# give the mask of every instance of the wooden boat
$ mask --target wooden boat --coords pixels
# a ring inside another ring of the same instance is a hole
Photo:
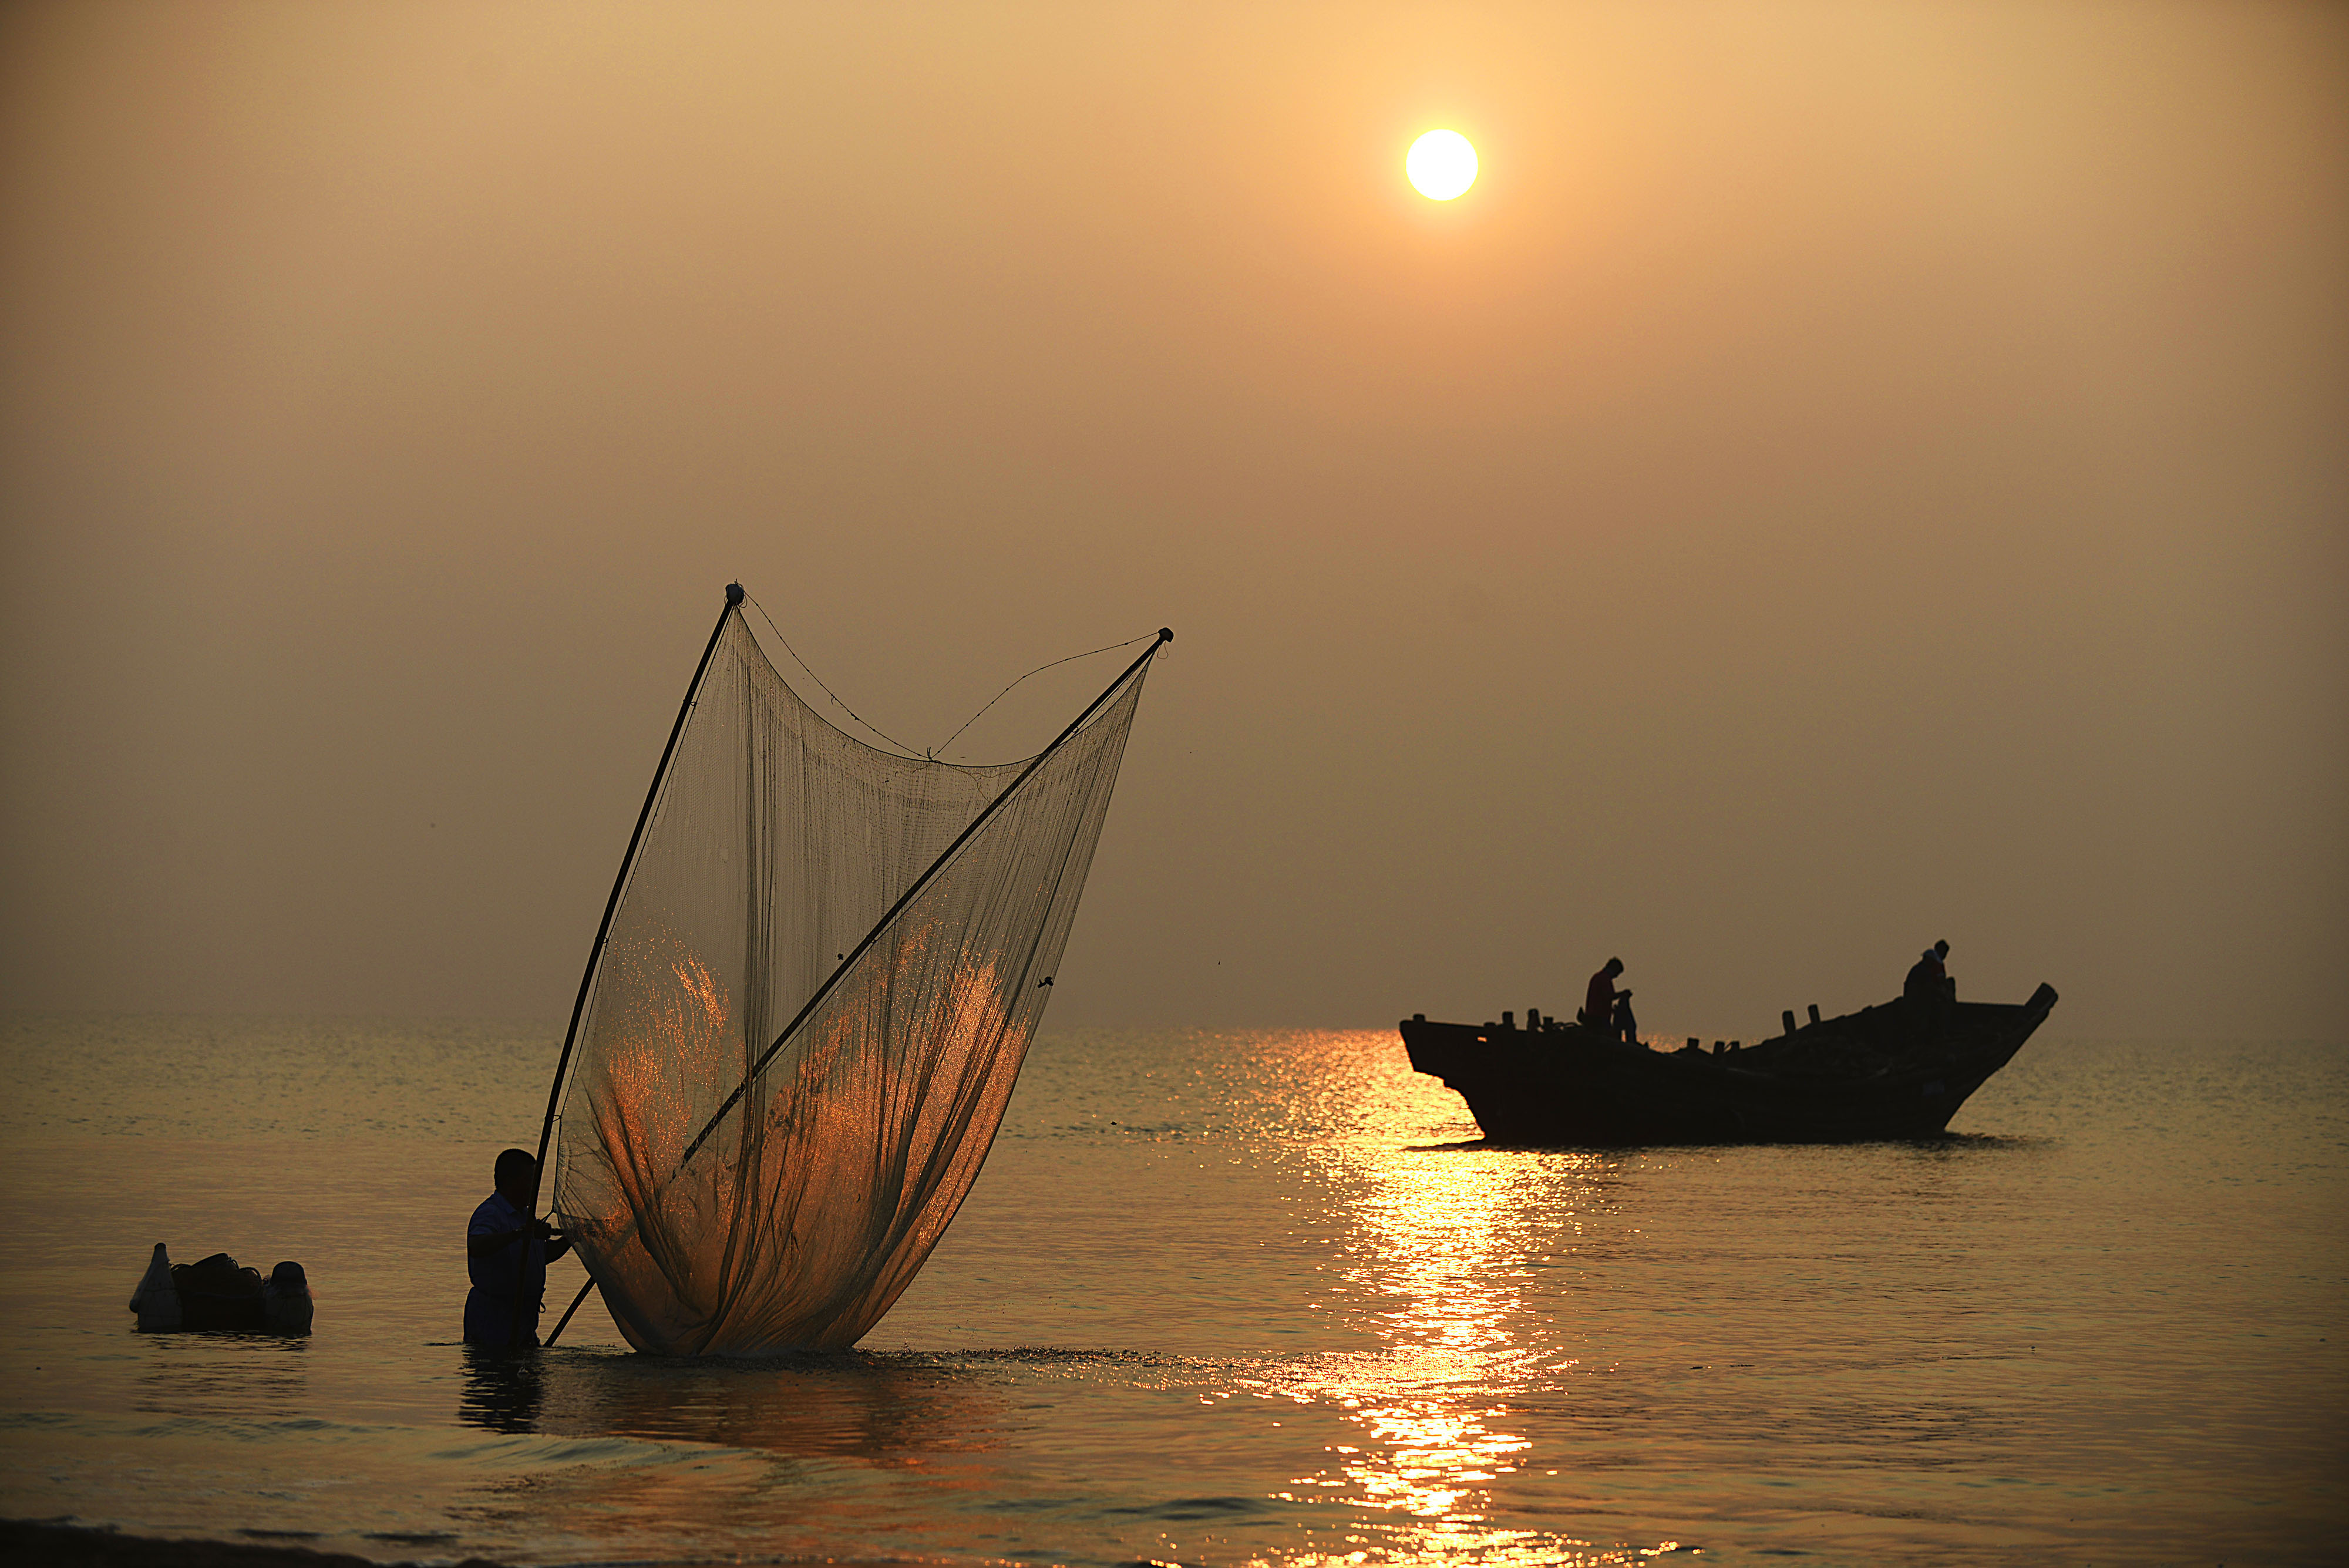
[[[1661,1144],[1833,1142],[1925,1137],[1939,1135],[1965,1099],[2014,1055],[2053,1009],[2058,993],[2044,983],[2024,1004],[1954,1002],[1929,1011],[1902,999],[1830,1019],[1796,1025],[1787,1012],[1785,1034],[1740,1050],[1705,1053],[1694,1043],[1671,1054],[1609,1039],[1595,1030],[1549,1020],[1531,1029],[1432,1022],[1419,1014],[1399,1024],[1413,1065],[1461,1093],[1488,1140],[1506,1144],[1622,1146]]]

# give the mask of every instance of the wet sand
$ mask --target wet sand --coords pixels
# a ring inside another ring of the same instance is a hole
[[[26,1521],[0,1521],[0,1559],[29,1568],[387,1568],[368,1559],[291,1546],[199,1540],[171,1540],[124,1535],[114,1531]],[[486,1559],[471,1558],[460,1563],[457,1568],[502,1568]]]

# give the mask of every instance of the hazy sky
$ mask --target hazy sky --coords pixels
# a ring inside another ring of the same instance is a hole
[[[1892,994],[1920,946],[1946,936],[1963,995],[2021,1000],[2043,979],[2064,993],[2051,1033],[2344,1037],[2349,1018],[2349,8],[2245,4],[837,6],[75,4],[0,10],[0,1006],[560,1016],[668,722],[730,577],[740,577],[829,683],[884,730],[930,745],[1029,666],[1170,624],[1048,1023],[1355,1024],[1573,1007],[1588,972],[1619,952],[1651,1030],[1757,1038],[1786,1006],[1843,1011]],[[1071,665],[968,736],[990,757],[1032,751],[1116,666]],[[1402,153],[1436,125],[1475,142],[1483,177],[1448,206],[1409,190]]]

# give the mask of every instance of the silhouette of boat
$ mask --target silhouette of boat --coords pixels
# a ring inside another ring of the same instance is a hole
[[[2056,991],[2044,983],[2024,1004],[1954,1002],[1933,1017],[1903,999],[1834,1018],[1796,1025],[1787,1012],[1785,1034],[1742,1049],[1705,1053],[1694,1042],[1672,1054],[1609,1039],[1595,1029],[1528,1016],[1530,1027],[1441,1023],[1418,1015],[1399,1024],[1413,1066],[1461,1093],[1488,1140],[1505,1144],[1625,1146],[1656,1144],[1836,1142],[1925,1137],[1940,1134],[1960,1105],[2015,1054],[2055,1005]]]

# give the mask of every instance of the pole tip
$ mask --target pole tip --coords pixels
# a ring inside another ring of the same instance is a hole
[[[744,600],[745,591],[739,582],[730,582],[725,590],[726,601],[730,607],[739,607]]]
[[[1160,644],[1170,643],[1174,640],[1174,635],[1171,628],[1162,627],[1157,634]]]

